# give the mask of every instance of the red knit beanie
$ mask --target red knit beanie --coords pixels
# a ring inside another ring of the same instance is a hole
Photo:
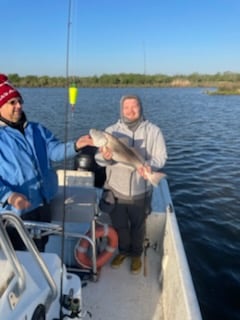
[[[0,108],[7,102],[11,99],[14,98],[18,97],[22,99],[21,94],[8,82],[8,78],[6,75],[2,74],[0,74]]]

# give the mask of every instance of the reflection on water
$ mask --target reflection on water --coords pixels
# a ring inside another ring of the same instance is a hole
[[[139,94],[143,101],[145,116],[161,127],[167,143],[169,159],[165,167],[180,228],[202,313],[203,319],[210,320],[229,319],[233,320],[240,319],[240,246],[239,242],[240,226],[240,198],[239,194],[240,186],[240,172],[239,168],[240,156],[239,122],[240,116],[240,96],[206,96],[202,88],[192,89],[140,89],[80,89],[78,102],[74,113],[68,112],[67,93],[65,89],[22,89],[25,102],[25,109],[30,120],[39,121],[43,123],[62,139],[76,138],[79,134],[86,134],[91,127],[103,129],[118,118],[119,112],[119,100],[122,95],[132,93]]]

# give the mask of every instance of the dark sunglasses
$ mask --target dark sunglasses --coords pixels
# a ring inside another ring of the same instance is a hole
[[[23,104],[24,103],[23,99],[19,98],[15,98],[17,99],[14,99],[7,102],[13,106],[17,105],[19,102],[19,104]]]

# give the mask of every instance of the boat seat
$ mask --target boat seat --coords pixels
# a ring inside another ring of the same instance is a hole
[[[62,222],[64,210],[65,210],[65,222],[90,222],[93,220],[96,213],[97,204],[97,196],[95,188],[93,184],[94,179],[90,180],[90,175],[86,176],[87,172],[71,170],[66,170],[66,184],[64,188],[64,170],[57,170],[58,178],[58,191],[57,196],[53,199],[52,204],[52,220],[57,222],[58,221]]]
[[[94,184],[94,176],[91,172],[72,170],[57,170],[58,180],[58,193],[51,205],[52,219],[52,223],[57,224],[62,224],[63,220],[63,213],[64,215],[64,230],[67,235],[64,243],[65,246],[64,261],[66,265],[75,267],[78,266],[74,256],[74,249],[79,239],[73,238],[68,234],[75,233],[81,235],[85,235],[90,229],[95,230],[95,219],[98,213],[98,206],[97,193]],[[61,251],[61,241],[59,241],[59,235],[52,235],[50,238],[46,247],[47,252],[54,252],[60,255]],[[65,186],[63,185],[65,180]]]
[[[62,221],[63,217],[63,213],[65,209],[65,222],[91,222],[94,217],[96,213],[96,205],[97,199],[96,192],[94,187],[74,186],[67,186],[65,192],[65,202],[64,199],[64,187],[60,186],[58,193],[52,203],[52,220],[57,222],[58,221]]]

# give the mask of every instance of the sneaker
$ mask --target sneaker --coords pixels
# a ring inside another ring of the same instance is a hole
[[[138,274],[141,270],[142,265],[141,258],[142,257],[132,257],[131,264],[131,273],[134,274]]]
[[[117,254],[114,259],[113,259],[111,263],[111,267],[115,269],[119,268],[124,261],[127,256],[124,254]]]

